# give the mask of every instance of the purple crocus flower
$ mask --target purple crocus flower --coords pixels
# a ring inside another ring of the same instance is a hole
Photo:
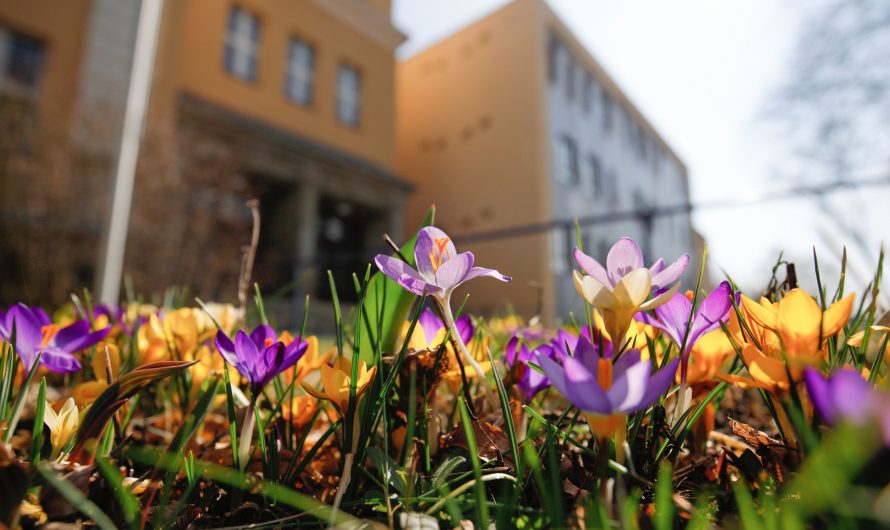
[[[686,339],[685,349],[681,353],[680,376],[680,388],[676,410],[681,414],[688,408],[690,397],[687,392],[689,355],[695,342],[703,335],[720,327],[721,323],[727,322],[732,305],[731,301],[732,291],[729,282],[723,281],[707,296],[702,300],[692,318],[691,326],[687,330],[692,310],[692,302],[680,293],[675,293],[669,301],[653,310],[657,318],[641,313],[634,317],[640,321],[662,330],[682,349],[684,339]]]
[[[537,362],[536,358],[540,355],[561,363],[576,351],[579,341],[583,337],[589,344],[589,328],[584,327],[581,331],[581,335],[574,335],[564,330],[560,329],[555,337],[548,342],[537,346],[533,350],[529,350],[527,338],[515,333],[508,342],[505,348],[505,359],[509,367],[514,367],[518,364],[523,365],[521,377],[515,383],[523,394],[526,401],[530,401],[539,392],[551,386],[550,382],[545,375],[527,366],[528,361]],[[610,342],[604,342],[604,357],[611,358],[612,352]]]
[[[556,358],[553,349],[549,344],[541,345],[532,352],[525,341],[515,333],[508,342],[505,348],[505,359],[508,366],[515,369],[517,365],[521,366],[521,375],[515,382],[526,402],[530,402],[537,393],[549,387],[550,383],[546,376],[526,365],[530,361],[535,361],[537,355],[542,355],[551,358]]]
[[[627,237],[622,237],[613,245],[608,253],[605,267],[592,257],[586,254],[576,247],[574,251],[574,257],[579,266],[586,274],[610,290],[614,290],[627,274],[637,269],[645,268],[642,250],[634,240]],[[687,267],[690,259],[688,254],[684,254],[668,266],[663,259],[659,258],[648,270],[650,274],[651,282],[650,293],[657,295],[667,290],[678,280]]]
[[[580,336],[574,355],[566,357],[561,364],[547,356],[538,354],[536,360],[553,386],[575,406],[589,415],[598,416],[626,415],[645,409],[657,401],[671,386],[679,360],[675,359],[653,374],[651,360],[642,360],[640,350],[629,350],[614,361],[598,354],[589,340]]]
[[[445,232],[435,227],[425,227],[418,232],[414,252],[416,269],[401,260],[380,254],[375,257],[375,263],[385,275],[398,283],[407,290],[419,296],[426,294],[432,296],[441,309],[446,324],[456,339],[460,352],[475,371],[480,381],[485,381],[485,374],[481,367],[469,352],[456,327],[450,305],[450,298],[455,288],[472,279],[485,276],[508,282],[512,279],[492,269],[473,266],[475,259],[472,252],[457,253],[455,246]]]
[[[573,283],[581,296],[600,311],[610,338],[614,343],[622,345],[634,315],[641,311],[648,311],[668,302],[679,288],[678,279],[688,265],[689,257],[686,253],[668,267],[661,258],[649,269],[645,268],[641,249],[633,240],[625,237],[618,240],[609,251],[605,267],[576,247],[574,254],[576,261],[584,273],[573,271]],[[656,296],[649,299],[651,293]]]
[[[418,323],[424,336],[425,348],[432,348],[437,345],[434,342],[439,333],[446,328],[445,324],[441,318],[428,308],[425,308],[418,319]],[[460,339],[466,343],[471,340],[475,331],[475,328],[469,315],[464,315],[455,320],[455,324],[457,328]],[[414,332],[417,333],[417,328]]]
[[[219,352],[228,363],[232,365],[250,382],[251,390],[255,396],[268,383],[278,375],[293,366],[302,356],[308,348],[308,343],[298,338],[286,346],[278,340],[274,330],[269,325],[260,325],[249,335],[242,330],[237,331],[234,343],[223,331],[218,331],[214,341]]]
[[[707,296],[703,299],[697,308],[687,335],[687,328],[692,310],[692,304],[686,296],[680,293],[675,294],[668,302],[654,309],[655,317],[644,313],[637,314],[635,318],[644,323],[664,331],[680,348],[686,338],[685,350],[681,353],[685,362],[695,342],[703,335],[718,328],[729,319],[731,304],[731,287],[728,281],[723,281]]]
[[[109,327],[91,333],[88,321],[79,320],[63,328],[53,324],[46,312],[38,307],[31,307],[18,303],[0,316],[0,336],[4,341],[11,342],[13,328],[15,328],[15,349],[22,361],[25,371],[29,371],[33,366],[39,353],[41,353],[41,364],[53,371],[63,373],[75,372],[81,368],[81,363],[73,354],[90,347],[106,337],[110,331]]]
[[[454,289],[463,283],[474,278],[486,276],[508,282],[512,279],[495,270],[474,266],[474,256],[472,252],[457,253],[455,246],[445,232],[435,227],[425,227],[419,231],[414,252],[416,269],[399,259],[380,254],[375,257],[375,263],[384,274],[397,282],[406,289],[417,295],[429,294],[447,304]]]
[[[872,421],[877,422],[881,427],[886,447],[890,447],[890,395],[877,390],[857,372],[848,368],[837,369],[827,379],[816,369],[808,367],[804,374],[806,385],[815,410],[826,424],[833,425],[843,422],[847,422],[857,425],[863,425]]]

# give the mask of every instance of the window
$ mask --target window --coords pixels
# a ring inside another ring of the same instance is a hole
[[[313,95],[315,52],[314,48],[304,41],[294,38],[289,42],[287,73],[285,90],[288,98],[302,106],[312,105]]]
[[[650,144],[650,140],[647,133],[640,127],[640,154],[641,158],[644,162],[648,160],[649,150]]]
[[[361,101],[361,80],[359,72],[355,67],[345,64],[341,64],[338,71],[337,82],[337,117],[340,122],[352,126],[356,126],[360,123]]]
[[[551,33],[548,45],[548,74],[550,82],[553,84],[557,83],[559,78],[559,67],[561,52],[561,43],[555,34]]]
[[[238,7],[233,7],[230,14],[225,54],[225,69],[234,76],[247,81],[255,81],[257,77],[257,68],[259,48],[260,26],[258,18],[250,13]]]
[[[567,273],[570,269],[570,250],[569,239],[564,231],[556,229],[550,233],[551,251],[551,267],[554,273]]]
[[[575,60],[568,54],[566,62],[566,96],[569,101],[574,101],[576,92],[576,77],[577,65]]]
[[[24,35],[12,32],[0,27],[0,88],[3,92],[21,97],[31,98],[36,97],[43,71],[45,55],[43,43],[37,40]]]
[[[603,171],[602,164],[598,156],[594,155],[590,155],[588,159],[588,163],[590,175],[590,187],[592,191],[592,195],[595,197],[601,196],[603,192]]]
[[[584,83],[582,97],[582,107],[585,113],[590,113],[593,109],[594,92],[596,88],[594,79],[590,72],[586,71],[584,73]]]
[[[20,153],[31,153],[36,145],[37,135],[37,102],[46,57],[44,43],[25,35],[10,31],[0,26],[0,143],[4,147],[8,146]]]
[[[575,186],[580,183],[579,167],[577,151],[577,147],[574,141],[568,136],[562,136],[556,143],[555,148],[555,168],[554,168],[556,179],[560,182],[570,185]]]
[[[603,120],[602,122],[604,131],[611,132],[614,124],[613,114],[614,110],[614,103],[612,97],[606,90],[602,90],[602,100]]]
[[[613,207],[617,207],[618,197],[618,182],[619,184],[618,176],[614,170],[607,172],[604,184],[604,191],[608,192],[608,200],[612,203]]]

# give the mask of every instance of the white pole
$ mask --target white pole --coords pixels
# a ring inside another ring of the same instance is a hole
[[[164,0],[142,0],[140,10],[120,144],[114,179],[114,187],[111,211],[108,224],[104,229],[103,247],[99,273],[100,280],[99,298],[102,303],[113,304],[118,303],[134,183],[144,119],[149,100],[156,48]]]

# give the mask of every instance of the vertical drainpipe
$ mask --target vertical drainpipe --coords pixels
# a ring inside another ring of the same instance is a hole
[[[150,94],[158,36],[164,0],[142,0],[140,8],[133,59],[128,88],[122,134],[114,176],[114,188],[110,216],[107,224],[103,227],[102,250],[99,266],[99,299],[102,303],[111,304],[118,303],[134,184],[141,137]]]

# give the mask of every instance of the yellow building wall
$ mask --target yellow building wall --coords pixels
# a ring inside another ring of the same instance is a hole
[[[43,41],[45,45],[45,62],[40,86],[39,101],[40,108],[39,121],[41,133],[55,141],[67,140],[75,107],[81,63],[84,39],[89,14],[90,0],[73,0],[61,2],[54,0],[0,1],[0,23],[9,29]]]
[[[550,220],[548,133],[545,104],[545,42],[539,14],[542,4],[534,0],[519,0],[400,64],[397,71],[397,172],[417,185],[408,205],[407,228],[416,227],[431,203],[437,206],[437,224],[456,238],[459,251],[473,250],[478,266],[496,268],[515,279],[511,285],[484,278],[471,283],[468,308],[475,311],[503,311],[509,304],[527,318],[537,313],[540,293],[544,318],[553,318],[553,307],[548,239],[541,234],[484,242],[471,242],[461,245],[460,235]],[[464,297],[458,292],[456,304]]]
[[[160,95],[161,107],[167,106],[173,88],[367,160],[388,170],[394,166],[394,58],[392,53],[306,0],[179,0],[170,3],[164,24],[175,26],[175,30],[164,29],[163,56],[160,60],[168,75],[175,75],[176,82],[156,80],[160,86],[167,86],[167,96]],[[230,11],[234,4],[258,17],[261,24],[257,81],[249,82],[234,77],[225,70],[224,63],[226,36]],[[285,88],[288,42],[293,35],[313,44],[316,53],[313,103],[308,107],[302,107],[287,99]],[[346,62],[358,68],[361,74],[361,119],[357,128],[338,123],[336,116],[336,74],[340,62]]]

